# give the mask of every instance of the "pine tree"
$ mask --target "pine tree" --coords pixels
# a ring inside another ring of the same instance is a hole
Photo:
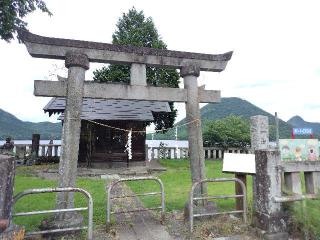
[[[151,17],[145,18],[143,11],[137,11],[134,7],[127,13],[123,13],[116,26],[117,28],[112,37],[113,39],[111,43],[121,45],[130,45],[140,47],[145,47],[161,49],[166,49],[167,47],[160,37]],[[147,66],[147,81],[148,85],[177,88],[179,83],[179,73],[174,69],[156,68]],[[94,81],[101,82],[113,82],[130,83],[130,66],[126,65],[110,64],[110,65],[101,69],[94,71]],[[173,126],[177,112],[174,108],[173,103],[169,103],[171,109],[171,113],[158,113],[154,115],[156,129],[165,129]]]

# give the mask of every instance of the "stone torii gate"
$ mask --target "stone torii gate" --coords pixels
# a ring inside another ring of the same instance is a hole
[[[83,98],[93,98],[160,101],[181,102],[186,102],[186,117],[188,122],[195,122],[188,125],[188,137],[190,153],[192,182],[197,182],[205,178],[204,156],[199,103],[212,103],[220,101],[220,91],[206,90],[196,84],[201,71],[220,72],[224,70],[233,52],[217,55],[185,52],[117,45],[103,43],[43,37],[24,31],[19,31],[19,38],[24,42],[30,55],[34,57],[65,60],[65,65],[68,69],[68,77],[66,81],[34,81],[34,96],[66,97],[66,104],[62,138],[62,146],[59,170],[59,187],[74,187],[76,179],[80,129],[81,122],[80,117]],[[89,62],[127,64],[131,64],[130,85],[124,85],[104,83],[97,83],[90,81],[85,81],[85,71],[89,69]],[[167,88],[147,86],[146,75],[146,65],[158,67],[166,67],[180,69],[180,74],[184,81],[184,89],[174,88]],[[61,208],[73,207],[73,196],[69,194],[61,194],[57,201],[57,206]],[[206,194],[206,186],[202,187],[198,194]]]

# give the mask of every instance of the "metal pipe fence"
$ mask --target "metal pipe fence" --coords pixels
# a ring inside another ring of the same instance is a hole
[[[165,210],[165,198],[164,187],[162,182],[159,178],[153,177],[149,176],[151,177],[140,177],[124,178],[111,182],[110,186],[108,186],[107,195],[107,209],[106,216],[107,224],[110,224],[110,218],[111,214],[120,214],[125,213],[136,212],[161,209],[161,215],[164,216]],[[161,206],[157,207],[149,208],[141,208],[123,211],[111,211],[112,207],[112,201],[113,199],[126,198],[130,198],[138,196],[154,196],[157,195],[161,195]],[[137,194],[112,196],[112,189],[113,189],[115,185],[119,184],[121,182],[127,182],[129,181],[155,181],[159,184],[160,188],[160,192],[149,192]]]
[[[27,232],[26,237],[34,235],[63,232],[83,230],[87,229],[87,240],[93,240],[93,201],[90,193],[83,189],[79,188],[74,188],[68,187],[66,188],[52,188],[32,189],[26,190],[17,194],[13,200],[13,207],[17,202],[18,200],[27,195],[44,193],[63,192],[78,192],[83,194],[88,200],[88,207],[73,208],[65,209],[44,210],[40,211],[22,212],[12,214],[11,219],[10,217],[10,222],[12,222],[13,217],[25,216],[29,216],[42,214],[53,213],[78,212],[83,211],[88,211],[88,226],[76,227],[58,229],[54,229],[39,231]]]
[[[240,180],[236,178],[217,178],[213,179],[205,179],[200,181],[193,184],[189,195],[189,215],[190,231],[192,234],[193,230],[193,225],[194,217],[214,216],[217,215],[229,214],[242,213],[243,215],[243,220],[246,224],[247,222],[247,198],[246,187],[244,183]],[[229,198],[243,198],[243,210],[226,211],[222,212],[214,213],[200,213],[194,214],[194,211],[193,206],[195,201],[199,201],[213,199],[227,199]],[[194,191],[198,185],[208,182],[231,182],[231,181],[239,183],[242,189],[243,194],[239,195],[223,195],[194,197]]]

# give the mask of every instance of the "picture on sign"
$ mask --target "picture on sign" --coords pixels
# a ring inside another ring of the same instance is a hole
[[[279,142],[279,146],[281,154],[281,160],[286,161],[315,161],[319,159],[319,144],[318,139],[280,139]]]
[[[255,155],[253,154],[244,154],[228,153],[224,153],[223,164],[223,172],[241,173],[254,174],[255,174]]]

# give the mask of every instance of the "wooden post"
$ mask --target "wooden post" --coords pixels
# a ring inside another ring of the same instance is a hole
[[[247,188],[247,181],[246,174],[242,173],[235,173],[235,178],[236,178],[242,181]],[[243,210],[243,198],[236,198],[236,210]],[[236,195],[243,195],[243,192],[240,184],[236,182],[235,185],[235,191]]]

